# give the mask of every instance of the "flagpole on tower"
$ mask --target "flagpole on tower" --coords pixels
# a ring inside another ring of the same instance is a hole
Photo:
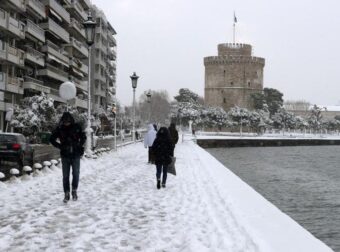
[[[235,45],[235,36],[236,30],[235,32],[236,28],[237,19],[235,13],[235,12],[234,10],[234,14],[233,27],[233,42]]]

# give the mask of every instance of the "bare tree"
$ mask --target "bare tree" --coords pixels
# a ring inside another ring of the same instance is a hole
[[[168,122],[170,111],[170,104],[168,92],[165,90],[162,90],[158,91],[151,91],[151,100],[150,104],[147,100],[147,96],[146,95],[147,91],[142,95],[140,96],[137,110],[141,120],[145,122],[157,123],[164,124]]]

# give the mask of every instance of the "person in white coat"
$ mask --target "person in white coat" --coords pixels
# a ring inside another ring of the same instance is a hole
[[[144,147],[147,148],[148,148],[148,163],[154,164],[155,162],[154,154],[153,154],[152,150],[152,146],[154,141],[156,137],[157,132],[156,131],[154,128],[153,124],[149,124],[148,126],[148,130],[144,137]]]

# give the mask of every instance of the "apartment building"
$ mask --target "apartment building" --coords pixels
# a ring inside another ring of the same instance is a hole
[[[87,19],[88,11],[91,10],[101,14],[99,18],[100,26],[99,36],[106,38],[100,50],[103,62],[100,62],[104,73],[108,72],[113,74],[101,76],[101,89],[99,93],[93,83],[92,101],[100,101],[98,106],[94,105],[91,109],[95,110],[101,107],[106,108],[108,101],[107,96],[115,87],[115,71],[103,63],[115,66],[109,59],[115,62],[116,54],[114,48],[116,44],[113,37],[108,39],[108,33],[115,34],[114,30],[106,20],[104,14],[91,4],[90,0],[6,0],[0,2],[0,130],[4,131],[6,112],[20,102],[22,98],[43,92],[54,99],[56,104],[65,102],[59,95],[59,86],[64,82],[70,80],[75,83],[77,90],[77,97],[73,103],[81,110],[87,110],[87,104],[88,56],[89,56],[85,35],[82,23]],[[92,69],[96,69],[96,61],[92,60]]]
[[[94,45],[92,47],[92,73],[93,73],[91,77],[92,89],[91,89],[93,96],[92,102],[94,111],[99,111],[106,108],[115,102],[116,84],[116,48],[117,44],[115,38],[116,32],[107,19],[103,11],[94,6],[92,8],[92,14],[97,24],[96,28],[95,41]]]

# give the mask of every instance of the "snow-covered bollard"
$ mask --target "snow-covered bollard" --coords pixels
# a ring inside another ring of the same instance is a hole
[[[30,180],[31,178],[30,173],[32,172],[32,168],[29,166],[25,166],[23,167],[24,175],[22,176],[22,180]]]
[[[5,174],[1,172],[0,173],[0,181],[3,181],[5,178]]]
[[[58,161],[53,159],[54,160],[49,161],[51,162],[51,166],[50,169],[55,171],[59,168],[56,166],[58,163]]]
[[[41,175],[41,170],[43,167],[40,163],[35,163],[33,166],[34,170],[34,174],[32,175],[37,176]]]
[[[17,175],[18,177],[20,173],[18,169],[14,168],[10,169],[10,175],[11,173],[10,181],[15,182],[17,182],[18,178],[17,180]]]
[[[31,171],[32,173],[32,168],[29,166],[25,166],[24,165],[23,170],[26,175],[30,175]]]
[[[47,161],[44,161],[43,164],[43,170],[42,171],[47,173],[51,172],[50,171],[49,167],[51,166],[51,162]]]

